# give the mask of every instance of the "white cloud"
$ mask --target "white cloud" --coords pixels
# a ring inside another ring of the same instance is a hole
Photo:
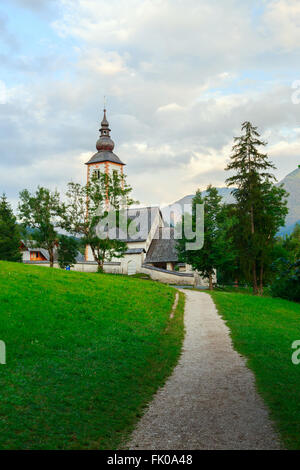
[[[265,24],[271,31],[273,41],[288,50],[299,48],[300,36],[300,4],[298,0],[275,0],[269,2],[266,7],[266,11],[264,17]]]
[[[10,87],[2,80],[0,80],[0,105],[6,104],[10,102],[14,99],[18,97],[25,97],[24,90],[20,87]]]
[[[78,66],[86,71],[88,71],[96,75],[104,75],[113,76],[127,71],[126,62],[126,58],[119,55],[116,51],[106,52],[102,50],[96,49],[92,49],[88,48],[87,50],[82,49],[78,51],[79,58],[78,61]]]
[[[179,111],[184,110],[184,107],[183,107],[176,103],[169,103],[169,104],[162,106],[160,106],[157,110],[157,112],[167,112],[167,113],[171,112],[171,113]]]
[[[8,102],[10,93],[9,92],[4,82],[2,81],[0,81],[0,104],[4,104]]]
[[[70,178],[85,181],[85,169],[83,162],[93,154],[97,138],[103,100],[103,95],[107,95],[109,120],[116,153],[127,165],[126,169],[137,198],[150,203],[174,200],[210,183],[223,185],[226,175],[223,169],[230,152],[233,136],[239,134],[241,122],[252,120],[270,142],[269,150],[279,169],[278,174],[283,176],[294,168],[298,151],[296,127],[300,108],[291,103],[292,90],[286,80],[286,71],[299,67],[296,44],[299,39],[299,19],[297,1],[263,1],[265,9],[257,15],[253,7],[261,7],[262,2],[257,0],[116,0],[60,0],[52,30],[60,35],[58,44],[66,45],[62,55],[67,60],[58,62],[53,73],[33,75],[33,64],[42,71],[53,63],[53,54],[40,63],[33,54],[28,63],[26,80],[16,65],[15,72],[17,85],[6,84],[0,90],[4,104],[0,108],[0,138],[3,151],[1,158],[1,188],[15,188],[16,193],[25,184],[64,185]],[[9,173],[14,166],[14,176],[10,179]]]

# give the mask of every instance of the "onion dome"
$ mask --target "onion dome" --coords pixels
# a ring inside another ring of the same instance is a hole
[[[110,137],[110,131],[109,124],[106,117],[106,109],[104,109],[104,115],[103,119],[101,123],[101,128],[99,129],[100,133],[100,136],[96,144],[96,148],[99,152],[103,151],[107,151],[112,152],[114,148],[114,143],[112,139]]]
[[[106,116],[106,109],[104,109],[104,115],[102,121],[101,120],[100,136],[96,143],[97,153],[91,157],[91,158],[86,164],[88,165],[92,163],[109,162],[116,163],[121,165],[125,165],[119,158],[118,156],[113,153],[114,147],[115,145],[113,141],[110,136],[110,132],[109,123]]]

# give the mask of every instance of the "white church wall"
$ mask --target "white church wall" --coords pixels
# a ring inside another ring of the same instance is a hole
[[[128,242],[127,245],[128,249],[145,249],[146,245],[146,242]],[[93,262],[94,260],[93,254],[91,249],[90,246],[87,246],[87,257],[86,261]],[[119,262],[120,260],[119,258],[116,258],[112,259],[112,262]],[[135,256],[133,255],[124,255],[127,256]],[[139,254],[136,256],[140,256]],[[143,262],[142,260],[141,265]]]
[[[139,254],[125,255],[124,258],[121,258],[121,266],[122,274],[128,274],[128,263],[132,261],[135,263],[136,268],[136,272],[141,272],[142,265],[144,261],[144,254],[143,253]]]
[[[146,242],[144,241],[141,242],[135,241],[131,242],[127,242],[127,245],[128,249],[146,249]]]
[[[115,164],[110,162],[109,167],[108,165],[108,170],[111,176],[113,173],[113,171],[117,171],[121,176],[122,172],[122,166]]]
[[[119,263],[119,266],[115,266],[113,267],[109,264],[105,264],[104,268],[105,272],[111,273],[112,272],[114,273],[127,274],[128,268],[128,263],[130,260],[134,260],[136,264],[137,272],[140,272],[141,267],[144,261],[145,256],[143,252],[138,254],[125,254],[123,258],[114,258],[110,261],[113,263]],[[128,249],[139,248],[144,248],[146,242],[131,242],[127,244]],[[88,256],[86,261],[90,262],[88,263],[94,262],[94,258],[90,246],[87,246],[87,252]],[[93,265],[83,263],[83,267],[85,272],[94,272]],[[82,270],[79,262],[76,266],[79,267],[73,270]]]

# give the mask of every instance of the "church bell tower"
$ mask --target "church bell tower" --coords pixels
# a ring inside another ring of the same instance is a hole
[[[87,183],[91,179],[94,174],[99,178],[101,173],[112,174],[113,171],[116,171],[123,175],[123,168],[125,164],[121,161],[117,155],[113,153],[114,147],[114,143],[110,136],[110,130],[106,115],[106,109],[104,109],[104,114],[100,129],[99,128],[100,134],[99,138],[96,143],[96,147],[97,151],[86,164],[87,166]]]

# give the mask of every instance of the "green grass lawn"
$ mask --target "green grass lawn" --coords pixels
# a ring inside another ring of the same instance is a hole
[[[184,298],[181,293],[174,319],[169,318],[176,290],[162,284],[119,276],[70,272],[11,263],[0,262],[0,340],[5,341],[7,350],[7,364],[0,367],[0,449],[115,449],[122,445],[157,388],[162,385],[176,363],[180,352],[183,335],[183,314]]]
[[[253,370],[256,377],[257,389],[270,409],[271,417],[281,435],[284,447],[291,449],[300,449],[300,366],[293,365],[291,358],[293,351],[291,347],[293,342],[300,339],[300,304],[268,297],[260,298],[244,294],[216,292],[211,294],[220,313],[230,328],[235,349],[247,358],[249,368]]]

